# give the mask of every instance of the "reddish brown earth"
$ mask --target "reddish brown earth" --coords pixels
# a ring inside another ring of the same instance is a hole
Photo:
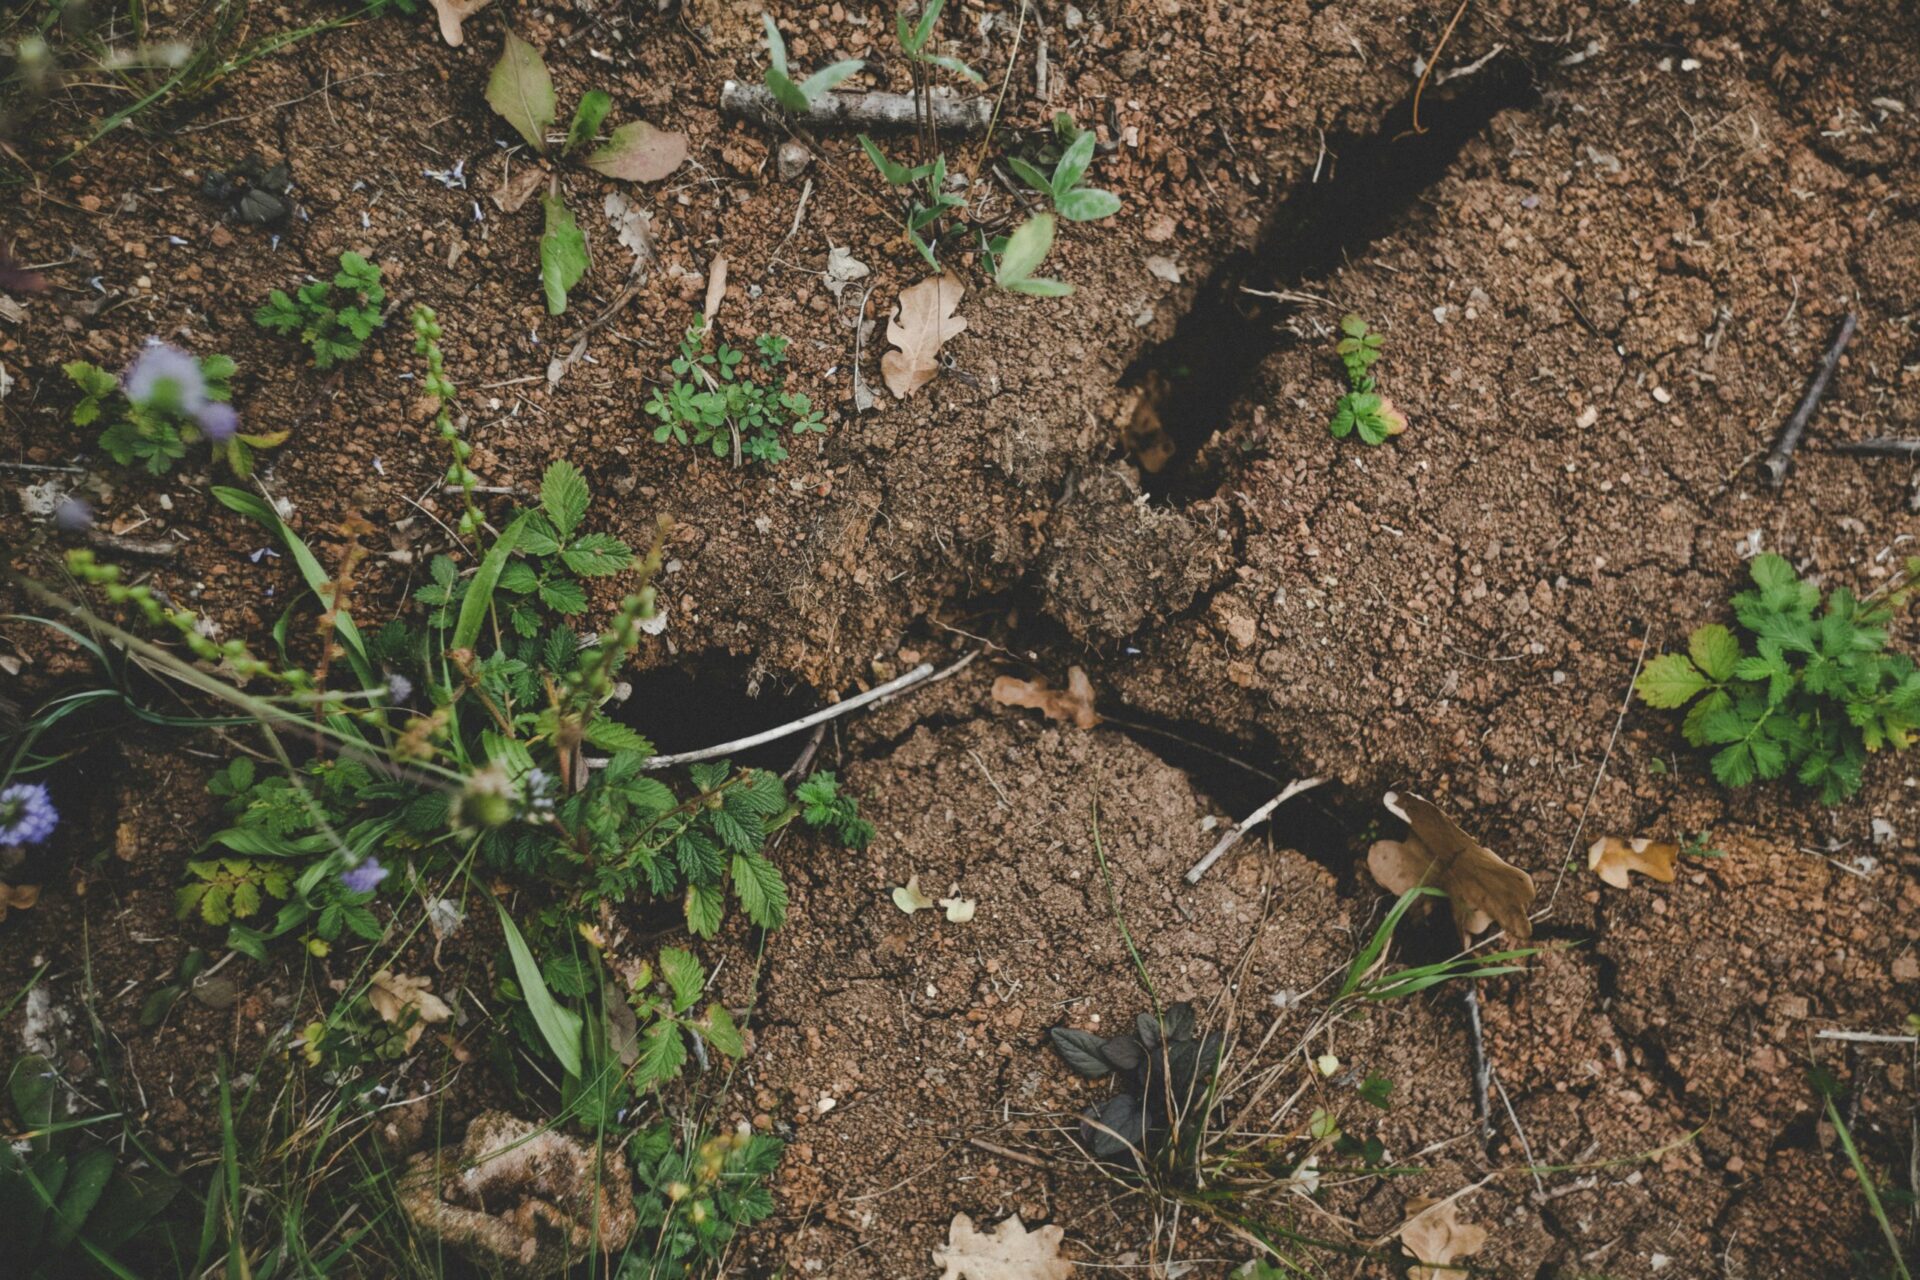
[[[1915,433],[1920,301],[1920,30],[1910,6],[1473,4],[1441,56],[1422,109],[1430,135],[1408,136],[1407,98],[1450,13],[1407,5],[1087,6],[1080,21],[1029,9],[1002,118],[1018,133],[1067,108],[1111,143],[1092,175],[1127,203],[1112,223],[1067,228],[1048,268],[1080,286],[1065,302],[1017,299],[970,280],[951,366],[916,398],[856,416],[850,382],[864,284],[870,321],[922,273],[850,140],[827,138],[802,187],[776,178],[767,133],[717,118],[719,81],[758,78],[757,7],[497,6],[451,51],[424,26],[381,20],[307,40],[226,80],[213,98],[49,169],[81,117],[57,112],[3,234],[53,285],[0,327],[5,461],[100,468],[84,482],[112,528],[181,544],[151,579],[242,634],[264,635],[299,582],[189,469],[160,483],[114,471],[66,421],[65,359],[121,364],[148,334],[236,356],[242,413],[295,431],[260,477],[329,562],[352,513],[382,529],[355,611],[377,624],[402,606],[447,514],[398,323],[336,381],[249,320],[261,297],[360,248],[442,317],[483,484],[523,487],[554,456],[582,464],[617,526],[637,540],[661,512],[677,517],[663,593],[671,621],[643,665],[702,674],[704,698],[661,708],[690,746],[786,717],[746,688],[786,691],[793,706],[984,646],[965,674],[843,725],[824,749],[872,810],[881,836],[863,856],[788,844],[793,922],[766,942],[733,937],[723,987],[756,1005],[753,1052],[722,1109],[790,1137],[780,1213],[741,1252],[743,1274],[922,1276],[953,1214],[1060,1223],[1075,1261],[1219,1275],[1254,1252],[1224,1229],[1099,1173],[1067,1141],[1077,1110],[1098,1095],[1042,1047],[1046,1027],[1123,1025],[1143,1005],[1120,920],[1163,998],[1190,998],[1277,1052],[1308,1019],[1271,1003],[1344,965],[1382,909],[1359,865],[1391,785],[1426,793],[1536,880],[1551,955],[1483,990],[1487,1052],[1512,1107],[1478,1143],[1462,1004],[1451,990],[1385,1006],[1334,1034],[1344,1069],[1276,1124],[1292,1139],[1322,1104],[1427,1174],[1329,1188],[1300,1229],[1387,1239],[1412,1196],[1453,1194],[1492,1238],[1475,1262],[1502,1277],[1884,1275],[1887,1256],[1805,1073],[1817,1061],[1843,1079],[1848,1120],[1884,1182],[1907,1187],[1916,1094],[1910,1049],[1817,1041],[1820,1029],[1897,1032],[1920,994],[1920,821],[1910,760],[1875,760],[1865,792],[1831,811],[1792,791],[1720,792],[1665,716],[1625,702],[1637,661],[1713,618],[1755,547],[1782,552],[1827,585],[1877,586],[1920,528],[1902,506],[1911,469],[1822,454],[1819,439]],[[248,1062],[277,1026],[309,1017],[327,967],[230,965],[237,999],[218,1011],[188,1001],[156,1032],[134,1014],[190,944],[170,912],[179,863],[214,816],[200,786],[219,753],[153,732],[94,754],[60,797],[75,821],[40,906],[0,922],[0,991],[38,971],[55,1007],[72,1008],[88,964],[103,1023],[166,1151],[205,1153],[211,1044]],[[486,203],[504,162],[481,90],[505,21],[544,48],[565,104],[596,84],[627,114],[690,134],[693,164],[635,198],[653,211],[654,260],[638,292],[555,388],[544,369],[620,291],[630,264],[597,212],[610,183],[568,176],[597,258],[567,317],[546,317],[533,272],[538,217]],[[830,433],[769,473],[652,443],[641,411],[721,253],[731,261],[723,329],[793,337],[791,385],[829,406]],[[1380,451],[1328,440],[1332,324],[1352,309],[1385,333],[1381,379],[1412,425]],[[219,223],[198,176],[252,152],[290,161],[309,218],[269,235]],[[1861,330],[1783,494],[1758,487],[1752,467],[1848,308]],[[1579,858],[1598,835],[1707,833],[1724,858],[1688,861],[1674,886],[1602,887]],[[898,87],[884,8],[781,9],[796,60],[875,56],[879,86]],[[991,703],[988,666],[1061,680],[1083,664],[1113,723],[1083,732]],[[1303,773],[1332,777],[1190,889],[1180,877],[1224,823]],[[1018,7],[958,8],[956,50],[999,77]],[[0,622],[27,703],[73,670],[32,628]],[[887,895],[910,875],[980,902],[970,925],[898,913]],[[14,567],[51,579],[56,545],[7,503]],[[486,987],[490,942],[447,947],[439,985]],[[1157,418],[1176,451],[1166,470],[1139,476],[1125,445]],[[473,1071],[432,1122],[452,1130],[495,1098]],[[821,279],[832,244],[874,269],[836,301]],[[1370,1072],[1395,1081],[1393,1110],[1373,1115],[1352,1094]],[[1004,186],[982,175],[973,194],[992,218],[1016,212]],[[423,1055],[393,1085],[422,1094],[447,1064]],[[473,176],[465,192],[417,176],[459,159]],[[61,1042],[84,1074],[89,1043],[76,1010]],[[1399,1273],[1315,1255],[1323,1275]],[[879,387],[877,336],[862,345],[866,381]],[[1051,94],[1034,93],[1042,25]],[[1096,803],[1113,900],[1092,847]]]

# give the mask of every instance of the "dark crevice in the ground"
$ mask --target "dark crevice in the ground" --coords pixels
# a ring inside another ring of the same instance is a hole
[[[661,754],[700,749],[743,738],[789,723],[823,706],[825,699],[809,685],[779,673],[770,673],[749,660],[706,651],[667,665],[626,674],[632,692],[613,710],[613,718],[644,734]],[[733,764],[783,771],[793,763],[806,739],[790,736],[731,756]]]
[[[1145,429],[1172,456],[1158,472],[1144,477],[1150,494],[1179,501],[1205,495],[1210,485],[1192,464],[1202,445],[1226,423],[1266,357],[1295,339],[1279,322],[1297,307],[1283,295],[1333,274],[1351,258],[1403,224],[1424,193],[1448,172],[1462,148],[1502,110],[1533,105],[1540,96],[1531,67],[1518,57],[1502,56],[1450,91],[1428,92],[1418,101],[1422,132],[1411,130],[1415,101],[1411,95],[1387,113],[1374,134],[1328,138],[1325,162],[1271,215],[1256,247],[1221,264],[1197,292],[1196,301],[1168,340],[1139,357],[1123,377],[1123,385],[1140,390],[1144,409],[1138,424],[1157,420],[1158,434]]]

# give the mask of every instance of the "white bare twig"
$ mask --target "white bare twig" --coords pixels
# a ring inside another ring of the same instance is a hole
[[[1816,1038],[1822,1040],[1877,1044],[1920,1044],[1920,1036],[1912,1035],[1872,1033],[1827,1029],[1816,1032]]]
[[[943,679],[970,664],[979,654],[976,650],[937,673],[932,663],[922,663],[900,677],[816,711],[789,723],[749,736],[701,749],[650,757],[642,767],[649,771],[726,756],[799,733],[918,685]],[[608,762],[603,758],[587,758],[588,768],[604,768]]]
[[[1249,830],[1267,820],[1278,807],[1296,795],[1325,783],[1327,779],[1322,776],[1292,781],[1282,791],[1228,831],[1210,851],[1185,874],[1188,883],[1197,884],[1206,871],[1247,834]]]

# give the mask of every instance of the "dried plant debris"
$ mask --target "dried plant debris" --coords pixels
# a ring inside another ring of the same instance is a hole
[[[459,1149],[416,1156],[398,1191],[399,1206],[414,1226],[431,1240],[463,1254],[484,1273],[510,1280],[531,1280],[558,1275],[595,1252],[612,1255],[625,1246],[636,1226],[631,1175],[617,1148],[596,1153],[591,1145],[504,1112],[488,1111],[474,1119]]]
[[[897,399],[904,399],[933,379],[939,370],[939,351],[944,343],[967,328],[967,321],[952,314],[963,296],[963,286],[951,275],[933,276],[903,291],[887,327],[887,341],[898,350],[890,350],[881,357],[885,383]]]
[[[1677,844],[1653,841],[1645,838],[1623,839],[1616,837],[1605,837],[1593,843],[1588,852],[1589,869],[1610,886],[1621,889],[1630,888],[1630,873],[1637,872],[1663,883],[1674,883],[1680,849]]]
[[[210,170],[202,180],[201,195],[227,206],[227,216],[249,224],[262,225],[277,223],[286,219],[292,207],[287,195],[292,186],[290,168],[284,160],[267,167],[258,155],[250,155],[230,170]]]
[[[368,993],[369,1002],[383,1021],[404,1028],[404,1048],[411,1052],[428,1025],[446,1021],[451,1015],[451,1009],[431,991],[431,979],[402,974],[398,975],[383,967],[372,977]]]
[[[1135,1151],[1151,1160],[1171,1148],[1177,1158],[1199,1131],[1198,1121],[1222,1053],[1223,1039],[1216,1031],[1197,1038],[1195,1012],[1189,1002],[1170,1004],[1158,1018],[1151,1010],[1138,1015],[1134,1031],[1106,1038],[1073,1028],[1055,1027],[1048,1032],[1052,1045],[1069,1067],[1091,1080],[1115,1076],[1122,1091],[1082,1115],[1081,1144],[1098,1159],[1133,1164]]]
[[[1059,1255],[1065,1229],[1055,1224],[1028,1231],[1017,1214],[1004,1220],[990,1232],[980,1232],[968,1215],[959,1212],[950,1223],[948,1243],[931,1251],[934,1264],[944,1267],[939,1280],[1071,1280],[1074,1265]]]
[[[1072,724],[1081,729],[1091,729],[1101,721],[1094,710],[1092,685],[1084,670],[1077,666],[1069,668],[1066,690],[1052,690],[1044,679],[1027,680],[1002,675],[995,680],[990,696],[997,703],[1040,710],[1049,718]]]
[[[1477,1254],[1486,1244],[1489,1235],[1483,1227],[1459,1221],[1459,1205],[1456,1199],[1436,1200],[1416,1197],[1405,1205],[1408,1217],[1397,1232],[1402,1245],[1417,1261],[1407,1272],[1409,1280],[1446,1280],[1466,1274],[1467,1268],[1453,1265],[1458,1259]]]
[[[459,47],[464,41],[463,20],[488,6],[492,0],[430,0],[438,18],[442,36],[448,46]]]
[[[935,905],[934,901],[923,892],[916,874],[909,877],[907,885],[896,887],[892,893],[892,901],[899,910],[910,915],[921,910],[932,909]]]
[[[1411,830],[1404,840],[1380,840],[1370,848],[1367,861],[1370,872],[1384,889],[1397,895],[1424,883],[1447,893],[1455,922],[1464,941],[1497,922],[1515,942],[1526,942],[1532,925],[1528,913],[1536,892],[1531,876],[1498,857],[1465,834],[1444,812],[1427,800],[1407,792],[1387,792],[1382,800],[1388,810],[1409,823]]]

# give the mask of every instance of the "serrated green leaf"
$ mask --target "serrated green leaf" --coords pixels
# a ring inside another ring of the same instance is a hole
[[[705,986],[705,974],[698,960],[690,953],[679,948],[663,948],[659,954],[659,966],[661,974],[672,992],[672,1006],[676,1014],[685,1012],[698,1000]]]
[[[690,932],[699,937],[710,938],[716,934],[724,914],[725,902],[724,893],[718,885],[691,883],[687,886],[684,908]]]
[[[649,1026],[643,1035],[638,1058],[634,1070],[634,1082],[638,1087],[645,1088],[662,1084],[678,1076],[688,1055],[678,1023],[662,1020]]]
[[[541,584],[538,597],[546,607],[558,613],[571,616],[586,612],[588,605],[585,589],[578,583],[567,579],[555,579]]]
[[[485,99],[535,151],[543,155],[547,153],[546,133],[556,118],[557,102],[551,77],[539,52],[510,30],[505,34],[502,52],[490,75]]]
[[[698,1025],[701,1032],[715,1049],[729,1058],[738,1059],[744,1055],[745,1049],[744,1041],[729,1011],[720,1003],[711,1003],[707,1008],[704,1020]]]
[[[631,565],[633,557],[632,549],[621,540],[605,533],[591,533],[577,539],[561,553],[562,562],[575,574],[588,577],[606,576],[624,571]]]
[[[1677,708],[1710,686],[1710,682],[1686,655],[1665,654],[1646,664],[1635,684],[1635,689],[1644,702],[1657,708]]]
[[[1696,629],[1689,638],[1689,653],[1695,666],[1714,682],[1724,682],[1733,677],[1735,668],[1742,656],[1741,646],[1726,627],[1718,624],[1709,624]]]
[[[563,540],[571,535],[588,508],[591,498],[589,487],[582,473],[569,461],[562,459],[550,463],[543,473],[540,489],[540,502],[543,510]]]
[[[736,853],[732,861],[732,877],[735,893],[748,917],[758,926],[770,929],[779,927],[784,921],[788,900],[788,892],[780,872],[774,864],[758,854]]]

